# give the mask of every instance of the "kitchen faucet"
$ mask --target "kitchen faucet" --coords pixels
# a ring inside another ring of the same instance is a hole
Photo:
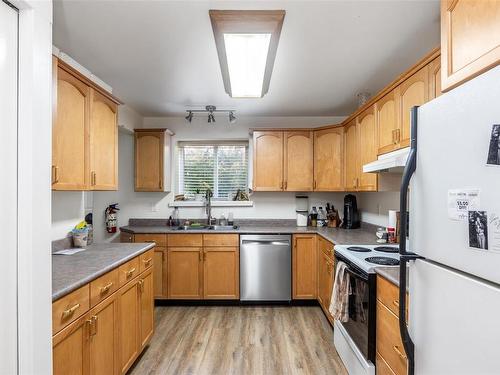
[[[206,199],[206,205],[207,223],[208,225],[212,225],[212,221],[213,219],[211,213],[212,206],[211,205],[211,198],[213,197],[213,193],[210,188],[207,188],[205,197]]]

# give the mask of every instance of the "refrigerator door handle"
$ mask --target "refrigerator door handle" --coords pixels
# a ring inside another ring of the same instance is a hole
[[[399,321],[400,333],[403,344],[408,360],[408,375],[414,375],[414,344],[409,334],[406,322],[406,309],[407,303],[406,299],[407,279],[407,262],[411,260],[424,259],[416,254],[407,251],[406,246],[407,229],[406,225],[407,221],[407,200],[408,190],[411,178],[416,169],[417,145],[417,121],[418,107],[416,106],[411,109],[411,129],[410,150],[405,168],[403,173],[400,194],[400,226],[399,230],[400,236],[400,255],[399,302]]]

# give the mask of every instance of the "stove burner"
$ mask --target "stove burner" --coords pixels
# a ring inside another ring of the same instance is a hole
[[[367,248],[358,246],[349,246],[351,247],[347,247],[347,251],[348,250],[355,252],[370,252],[371,250]]]
[[[381,246],[377,246],[379,247],[375,247],[374,250],[381,252],[392,253],[399,253],[399,247]]]
[[[383,257],[375,256],[377,257],[367,257],[365,260],[370,263],[381,265],[392,266],[399,265],[399,260],[393,258],[385,257],[381,256]]]

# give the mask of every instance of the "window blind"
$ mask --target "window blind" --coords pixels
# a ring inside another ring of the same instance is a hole
[[[213,191],[214,199],[225,200],[231,199],[238,190],[248,192],[248,142],[228,142],[212,143],[190,142],[179,142],[179,169],[179,193],[187,195],[193,195],[198,192],[205,193],[208,187]]]

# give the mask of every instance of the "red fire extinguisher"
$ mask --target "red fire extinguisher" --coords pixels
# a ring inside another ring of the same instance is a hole
[[[119,203],[115,203],[108,206],[105,211],[105,219],[106,229],[108,233],[116,233],[117,229],[117,211],[120,209],[117,207]]]

